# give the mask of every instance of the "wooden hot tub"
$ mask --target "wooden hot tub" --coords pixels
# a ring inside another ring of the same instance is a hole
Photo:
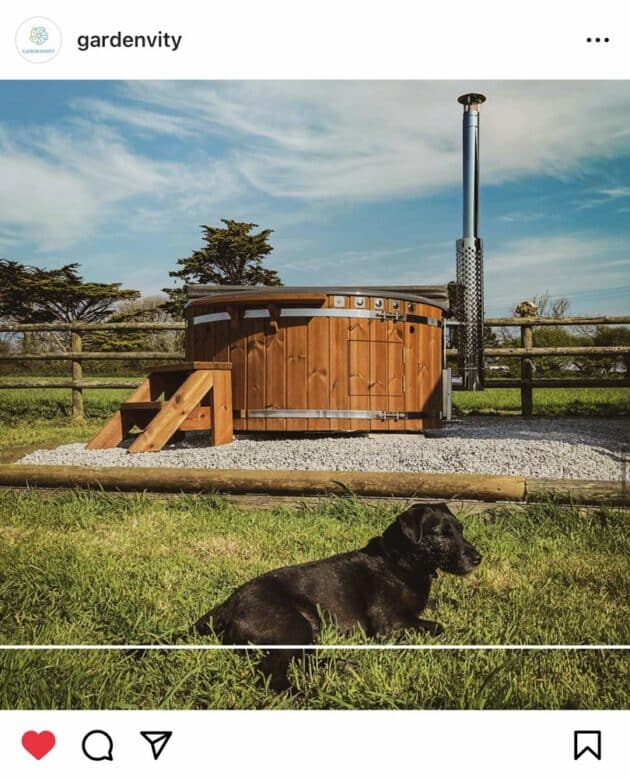
[[[187,306],[186,361],[232,362],[234,429],[254,431],[417,431],[442,426],[443,321],[446,304],[411,294],[345,288],[265,287],[241,292],[214,295],[191,300]]]

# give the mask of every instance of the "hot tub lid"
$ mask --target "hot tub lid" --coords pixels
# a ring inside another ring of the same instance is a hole
[[[250,299],[255,300],[260,297],[283,297],[305,295],[319,296],[336,295],[359,295],[369,297],[382,297],[388,299],[396,299],[434,306],[444,311],[449,311],[448,285],[430,286],[398,286],[386,287],[358,286],[354,287],[344,286],[328,286],[324,287],[308,286],[281,286],[277,287],[261,286],[257,287],[204,285],[185,285],[185,291],[189,301],[186,307],[192,304],[198,304],[202,301],[217,301],[244,302]]]

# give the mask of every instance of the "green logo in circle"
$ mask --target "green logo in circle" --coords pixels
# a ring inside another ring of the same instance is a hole
[[[39,46],[43,45],[48,39],[48,33],[45,27],[41,26],[37,27],[32,27],[29,38],[32,43]]]

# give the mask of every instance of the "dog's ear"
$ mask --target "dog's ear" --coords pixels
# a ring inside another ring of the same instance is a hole
[[[397,517],[397,522],[405,537],[413,543],[417,544],[421,542],[424,533],[423,528],[423,522],[428,513],[432,510],[432,506],[424,504],[417,504],[412,506]]]

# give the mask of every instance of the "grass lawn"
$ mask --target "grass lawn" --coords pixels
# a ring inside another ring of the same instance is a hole
[[[132,391],[128,389],[116,390],[107,390],[97,389],[84,392],[85,420],[79,424],[71,418],[71,390],[59,389],[44,390],[40,389],[15,389],[1,390],[2,383],[15,381],[17,377],[0,377],[0,448],[12,446],[24,446],[51,443],[58,444],[87,440],[97,432],[105,419],[115,411]],[[113,380],[139,381],[139,378]],[[43,376],[32,380],[46,380]]]
[[[533,389],[535,416],[613,416],[630,414],[630,388],[593,388],[571,389],[560,388],[556,389]],[[475,413],[520,412],[520,391],[516,389],[500,389],[493,388],[478,392],[453,392],[454,411],[460,413]]]
[[[1,390],[2,382],[14,381],[16,377],[0,377],[0,447],[46,443],[58,444],[88,439],[97,432],[104,420],[119,407],[120,402],[129,396],[131,390],[89,390],[84,393],[85,407],[85,421],[81,423],[74,422],[70,414],[70,390]],[[537,415],[605,416],[630,415],[630,389],[610,389],[546,389],[534,390],[534,410]],[[520,406],[518,389],[489,389],[478,393],[454,392],[453,399],[455,413],[518,413]],[[115,380],[141,380],[137,378]]]
[[[394,507],[374,507],[346,498],[297,509],[244,510],[212,496],[162,498],[76,491],[48,494],[8,492],[0,496],[0,642],[14,644],[138,643],[169,641],[241,582],[268,569],[358,547],[388,524],[397,512]],[[346,650],[319,652],[317,662],[293,667],[295,691],[276,694],[266,690],[253,661],[229,651],[151,652],[140,658],[117,652],[73,651],[0,651],[0,708],[595,708],[621,708],[627,705],[628,656],[619,651],[552,652],[370,651]],[[630,643],[629,567],[630,525],[628,512],[607,509],[584,513],[575,508],[549,505],[521,509],[505,507],[464,519],[466,534],[485,556],[475,577],[461,578],[440,574],[431,593],[437,602],[425,615],[444,624],[445,632],[439,639],[409,634],[410,643],[615,644]],[[328,628],[325,642],[348,642]]]

